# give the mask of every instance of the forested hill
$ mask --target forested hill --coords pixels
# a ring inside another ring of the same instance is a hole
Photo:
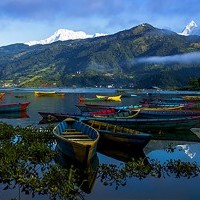
[[[25,87],[32,86],[40,86],[46,83],[50,85],[55,84],[58,86],[63,86],[70,87],[75,85],[78,87],[87,87],[114,85],[116,87],[125,87],[146,88],[152,86],[158,86],[164,88],[174,88],[187,85],[189,80],[195,77],[200,77],[200,62],[189,62],[190,56],[187,62],[175,60],[167,62],[167,59],[182,54],[187,56],[191,52],[196,52],[200,51],[200,36],[182,36],[168,30],[158,29],[148,24],[143,24],[117,33],[116,34],[81,40],[76,40],[57,42],[47,45],[41,45],[29,46],[22,44],[16,44],[0,47],[0,75],[2,81],[11,81]],[[146,58],[150,58],[150,60],[145,61]],[[156,58],[159,60],[157,63]],[[184,58],[180,56],[180,59]]]

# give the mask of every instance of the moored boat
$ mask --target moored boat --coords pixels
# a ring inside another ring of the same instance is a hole
[[[4,104],[0,104],[0,113],[12,112],[16,112],[25,111],[30,103],[31,102],[24,102],[20,103],[16,103]]]
[[[93,120],[90,120],[86,122],[86,123],[99,131],[100,136],[100,140],[103,142],[108,142],[111,144],[121,145],[121,144],[132,147],[134,149],[143,149],[151,139],[151,135],[149,134],[138,131],[120,126],[118,126],[104,122],[97,121]]]
[[[106,101],[106,99],[102,98],[91,98],[83,97],[79,97],[79,102],[91,102],[96,101],[94,102],[99,101],[97,102],[102,101]]]
[[[200,116],[200,111],[183,110],[155,110],[157,109],[153,110],[154,109],[148,110],[143,110],[141,109],[139,114],[138,117],[154,118],[159,117],[175,117],[192,116]]]
[[[58,93],[55,91],[34,91],[35,96],[39,97],[44,96],[52,97],[59,96],[63,96],[66,94],[62,93]]]
[[[200,116],[191,116],[167,118],[149,118],[151,119],[143,118],[137,118],[117,117],[90,117],[83,116],[79,117],[79,120],[84,121],[93,120],[97,120],[99,121],[121,126],[135,129],[140,131],[152,129],[171,129],[169,130],[176,129],[189,129],[196,126],[200,124]]]
[[[183,99],[191,101],[200,101],[200,95],[189,95],[191,96],[187,95],[189,96],[185,95],[187,96],[182,96]]]
[[[108,101],[110,100],[111,101],[121,101],[121,96],[123,95],[111,96],[105,96],[101,95],[97,95],[95,96],[99,99],[104,99]]]
[[[113,108],[117,110],[133,109],[138,109],[142,107],[142,105],[129,105],[119,106],[99,104],[84,104],[82,105],[76,105],[76,107],[78,107],[81,112],[93,112],[107,109],[111,109]]]
[[[42,116],[43,120],[44,123],[51,122],[60,122],[64,120],[68,117],[73,116],[81,116],[81,114],[77,113],[62,113],[46,112],[37,112]],[[107,109],[95,112],[90,112],[84,113],[84,116],[103,116],[116,113],[117,111],[113,108],[109,108],[111,109]]]
[[[53,133],[57,141],[57,148],[64,154],[70,157],[80,163],[84,165],[87,165],[96,153],[97,144],[99,139],[99,132],[90,126],[80,121],[71,118],[67,118],[56,126],[53,130]]]
[[[186,108],[183,106],[177,106],[167,107],[169,106],[161,107],[146,107],[144,106],[138,109],[143,110],[156,110],[160,111],[173,110],[180,110]],[[131,108],[130,108],[130,110],[136,110]]]

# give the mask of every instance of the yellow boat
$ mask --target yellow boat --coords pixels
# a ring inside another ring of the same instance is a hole
[[[96,98],[101,99],[107,99],[108,96],[98,95],[96,95]]]
[[[140,110],[156,111],[160,111],[175,110],[180,110],[184,109],[184,106],[176,106],[174,107],[141,107]],[[129,109],[132,110],[136,110],[134,109]]]
[[[97,95],[95,96],[99,99],[104,99],[110,101],[121,101],[121,96],[123,95],[111,96],[105,96],[101,95]]]
[[[192,101],[195,100],[199,101],[200,100],[200,96],[183,96],[183,99]]]
[[[55,91],[34,91],[35,96],[39,96],[37,97],[44,96],[51,96],[49,97],[54,96],[63,96],[66,94],[62,93],[58,93]]]

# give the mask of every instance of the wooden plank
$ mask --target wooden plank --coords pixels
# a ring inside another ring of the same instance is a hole
[[[66,131],[61,133],[63,134],[61,135],[66,135],[64,134],[68,135],[72,134],[73,135],[78,134],[76,135],[83,134],[82,132],[74,131]]]
[[[94,141],[90,138],[68,138],[68,140],[75,141]]]
[[[67,134],[61,136],[66,137],[71,137],[84,138],[84,137],[87,138],[91,138],[87,135],[83,135],[83,134],[78,135],[74,134],[76,135],[69,134],[71,135],[65,135]]]

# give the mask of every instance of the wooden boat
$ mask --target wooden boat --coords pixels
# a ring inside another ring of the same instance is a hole
[[[106,105],[102,104],[86,104],[82,105],[76,105],[76,107],[78,107],[81,112],[93,112],[102,110],[109,109],[113,108],[117,110],[135,109],[138,109],[142,107],[142,105],[129,105],[125,106],[127,105],[121,106]]]
[[[108,96],[102,95],[96,95],[96,98],[101,99],[107,99]]]
[[[60,122],[73,115],[74,116],[81,116],[81,114],[77,113],[60,113],[44,112],[37,112],[42,116],[43,120],[41,123],[58,122]],[[84,113],[84,116],[103,116],[116,113],[117,111],[113,108],[109,109],[107,109],[95,112],[92,112]]]
[[[87,165],[96,153],[97,144],[99,139],[99,135],[98,131],[82,122],[71,118],[68,118],[58,124],[53,130],[53,133],[57,141],[57,148],[64,154],[70,157],[80,163],[84,165]]]
[[[199,95],[195,95],[191,96],[182,96],[182,98],[186,100],[189,100],[192,101],[190,100],[195,101],[193,100],[197,101],[200,101],[200,95],[198,96]]]
[[[92,101],[96,102],[97,100],[97,102],[102,101],[106,101],[106,99],[100,98],[102,99],[98,98],[91,98],[79,97],[79,102],[94,102]]]
[[[163,117],[161,118],[166,117],[174,117],[191,116],[200,116],[200,111],[183,110],[152,110],[154,109],[148,110],[143,110],[141,109],[139,114],[138,117],[155,118],[155,117],[158,118]]]
[[[40,122],[40,124],[52,123],[56,122],[60,122],[70,117],[81,118],[81,116],[96,117],[103,117],[110,116],[118,118],[124,118],[126,117],[133,118],[137,116],[139,112],[139,110],[129,111],[122,111],[118,113],[117,112],[116,110],[111,108],[112,109],[108,109],[95,112],[88,112],[83,114],[75,113],[62,113],[44,112],[38,112],[42,117],[43,118]]]
[[[111,96],[107,96],[97,95],[95,96],[99,99],[104,99],[108,101],[121,101],[121,96],[123,95]]]
[[[31,102],[21,102],[23,103],[18,103],[4,104],[0,104],[0,113],[12,112],[16,112],[25,111],[30,103]]]
[[[88,120],[90,121],[85,122],[89,125],[99,131],[100,135],[100,140],[105,141],[105,140],[111,144],[112,143],[116,144],[121,145],[122,143],[128,145],[126,146],[131,146],[136,149],[139,148],[141,149],[145,147],[150,140],[152,135],[144,133],[131,129],[126,128],[121,126],[117,126],[112,124],[107,123],[93,120]]]
[[[121,101],[121,96],[123,95],[119,95],[117,96],[109,96],[107,97],[107,101]]]
[[[196,125],[200,124],[200,116],[191,116],[167,118],[149,118],[151,119],[143,118],[137,118],[117,117],[92,117],[82,116],[77,118],[82,121],[94,120],[102,122],[111,123],[109,124],[119,125],[125,127],[132,128],[140,131],[152,129],[171,129],[169,130],[176,129],[189,129],[196,126]]]
[[[63,96],[66,94],[62,93],[58,93],[55,91],[34,91],[35,96],[39,97],[43,96],[54,97],[59,96]]]
[[[145,106],[138,109],[143,110],[156,110],[160,111],[173,110],[180,110],[186,108],[183,106],[178,106],[166,107],[168,106],[164,107],[145,107]],[[136,110],[131,108],[130,108],[130,110]]]
[[[127,119],[136,118],[140,112],[140,109],[136,109],[138,110],[131,110],[133,111],[129,110],[121,110],[118,112],[109,114],[104,116],[100,116],[100,117],[113,118],[125,118]],[[98,115],[94,115],[93,117],[99,117]]]

